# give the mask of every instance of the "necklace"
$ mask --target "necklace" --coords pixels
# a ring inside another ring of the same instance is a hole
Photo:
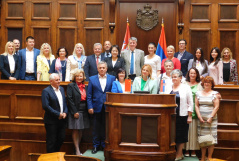
[[[65,67],[66,63],[66,60],[64,60],[64,65],[63,63],[62,68]],[[61,62],[63,62],[62,60]]]

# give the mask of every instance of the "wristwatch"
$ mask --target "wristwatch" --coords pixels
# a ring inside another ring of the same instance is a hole
[[[213,118],[212,114],[211,116],[210,114],[210,118]]]

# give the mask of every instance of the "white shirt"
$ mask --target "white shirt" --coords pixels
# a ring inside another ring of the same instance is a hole
[[[31,51],[29,51],[26,47],[26,73],[34,73],[34,49]]]
[[[60,88],[59,86],[57,90],[56,88],[52,86],[53,89],[58,99],[58,100],[60,107],[60,113],[63,113],[63,99],[60,89]]]
[[[99,75],[98,74],[100,84],[101,86],[102,91],[104,92],[106,85],[107,78],[106,74],[102,77]]]
[[[199,72],[200,76],[201,75],[204,68],[201,63],[200,61],[196,60],[196,68]]]
[[[130,67],[131,67],[131,59],[132,53],[133,51],[134,58],[134,69],[133,74],[137,74],[135,72],[135,64],[136,56],[135,51],[136,50],[132,51],[130,49],[130,61],[129,59],[130,63]],[[129,69],[129,74],[130,72],[130,68]]]
[[[117,61],[118,60],[114,61],[112,59],[112,63],[113,67],[114,67]]]
[[[15,71],[15,61],[13,55],[9,54],[8,55],[8,60],[10,69],[10,73],[14,73]]]
[[[161,60],[160,56],[156,55],[154,55],[154,57],[150,59],[148,59],[148,55],[144,57],[144,64],[147,64],[151,66],[152,68],[152,76],[155,80],[157,77],[157,71],[160,70],[161,70]]]
[[[123,93],[125,93],[125,84],[120,83]]]

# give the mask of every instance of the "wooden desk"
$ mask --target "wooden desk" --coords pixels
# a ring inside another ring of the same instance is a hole
[[[167,161],[174,161],[176,156],[175,145],[175,136],[176,114],[175,108],[177,107],[175,95],[137,94],[129,94],[107,93],[106,106],[106,136],[105,159],[107,161],[115,161],[122,160],[126,161],[133,160]]]
[[[224,159],[230,161],[234,161],[238,160],[239,156],[239,85],[219,85],[215,87],[216,92],[217,91],[221,93],[222,99],[221,101],[219,110],[217,114],[218,114],[218,143],[215,147],[213,158],[217,158]]]
[[[11,149],[12,147],[8,145],[2,145],[4,146],[0,146],[0,161],[10,161],[11,159],[10,160],[10,155]]]

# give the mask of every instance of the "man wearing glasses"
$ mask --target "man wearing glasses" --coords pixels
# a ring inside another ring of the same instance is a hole
[[[180,60],[181,64],[181,70],[183,74],[184,78],[186,76],[188,69],[188,64],[190,59],[193,59],[193,55],[190,53],[186,51],[186,47],[187,43],[185,39],[180,39],[179,42],[179,52],[176,52],[174,55],[174,57],[178,58]]]

